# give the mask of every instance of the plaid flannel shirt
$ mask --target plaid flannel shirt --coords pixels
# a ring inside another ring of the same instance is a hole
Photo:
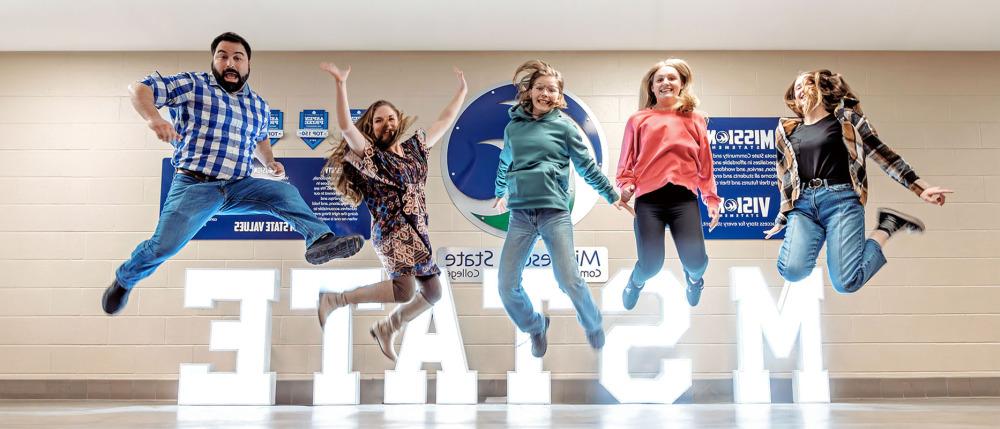
[[[842,126],[843,140],[849,155],[849,171],[852,184],[862,204],[867,203],[868,185],[866,169],[866,159],[871,158],[892,178],[919,196],[925,190],[917,182],[920,178],[903,159],[880,140],[876,131],[862,113],[852,109],[859,103],[856,99],[844,98],[833,113]],[[795,201],[799,198],[801,189],[798,166],[793,145],[789,143],[788,136],[804,121],[800,118],[781,118],[776,131],[776,142],[777,158],[776,165],[778,184],[781,196],[781,206],[774,224],[777,232],[787,224],[786,214],[793,209]]]

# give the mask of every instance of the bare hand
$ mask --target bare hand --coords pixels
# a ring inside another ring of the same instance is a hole
[[[626,203],[629,202],[634,194],[635,186],[634,184],[630,184],[625,186],[620,189],[620,200]]]
[[[499,197],[501,198],[497,198],[493,204],[493,207],[497,209],[498,211],[502,213],[507,211],[506,204],[506,197]]]
[[[717,205],[708,207],[708,213],[710,218],[709,231],[710,233],[716,226],[717,228],[721,215],[721,211]]]
[[[349,65],[345,70],[341,70],[333,63],[327,62],[323,62],[320,66],[321,69],[327,71],[335,79],[337,83],[342,83],[346,81],[351,70],[351,68]]]
[[[147,121],[147,126],[155,132],[159,140],[169,143],[181,140],[181,136],[176,131],[171,123],[159,117],[151,120]]]
[[[776,226],[772,227],[770,230],[764,231],[765,237],[765,239],[769,239],[778,233],[779,233],[782,228],[781,227],[776,225]]]
[[[459,81],[459,91],[462,92],[467,91],[467,83],[464,76],[464,72],[460,69],[456,67],[452,67],[454,72]]]
[[[619,210],[624,210],[628,212],[634,217],[635,217],[635,213],[634,208],[630,206],[627,202],[620,199],[611,205],[613,205],[613,206]]]
[[[944,205],[946,199],[946,195],[955,192],[951,190],[935,186],[927,188],[921,193],[920,197],[926,202],[940,206]]]
[[[285,170],[283,166],[284,165],[277,161],[272,161],[267,163],[267,169],[271,170],[271,174],[275,176],[284,176]]]

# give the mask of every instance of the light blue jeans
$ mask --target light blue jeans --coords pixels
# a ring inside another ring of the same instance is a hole
[[[120,285],[129,290],[137,283],[152,274],[161,264],[181,250],[212,217],[218,214],[266,214],[275,216],[287,222],[305,238],[307,247],[331,230],[325,223],[318,219],[305,202],[295,187],[287,183],[249,177],[236,179],[202,182],[197,179],[179,173],[174,175],[169,191],[162,208],[157,226],[151,238],[139,244],[128,259],[115,272]]]
[[[560,289],[569,296],[576,310],[578,320],[588,334],[602,329],[602,317],[592,298],[586,283],[580,275],[573,242],[573,229],[569,211],[549,208],[536,209],[511,209],[507,235],[501,253],[499,267],[499,293],[507,313],[520,330],[527,333],[538,333],[544,330],[544,318],[534,310],[530,300],[521,286],[523,270],[537,240],[540,235],[549,253],[556,280]]]
[[[819,251],[825,239],[827,246],[827,263],[832,285],[838,293],[851,293],[857,291],[873,277],[886,262],[879,243],[864,237],[864,209],[850,183],[825,187],[803,189],[793,208],[787,215],[788,219],[786,235],[780,249],[777,264],[778,271],[787,281],[794,282],[806,278],[814,269]]]

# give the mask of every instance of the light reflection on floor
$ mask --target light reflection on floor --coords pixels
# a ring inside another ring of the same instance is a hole
[[[171,404],[99,401],[0,401],[0,427],[67,428],[291,428],[318,427],[359,428],[395,427],[403,428],[426,427],[536,427],[604,427],[739,428],[820,428],[851,427],[964,428],[1000,426],[1000,398],[971,398],[967,399],[919,399],[804,405],[790,404],[756,405],[713,404],[657,405],[518,405],[484,404],[472,406],[452,405],[377,405],[309,407],[303,406],[246,407],[230,406],[182,407]]]

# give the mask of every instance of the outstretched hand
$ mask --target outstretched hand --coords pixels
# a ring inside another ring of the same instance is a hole
[[[453,67],[453,70],[456,76],[459,81],[459,86],[458,90],[461,92],[463,91],[467,91],[468,86],[462,70],[456,67]]]
[[[946,195],[954,192],[954,191],[936,186],[934,186],[925,189],[919,196],[926,202],[940,206],[944,205],[946,199]]]
[[[320,68],[328,73],[339,83],[345,82],[350,74],[351,68],[349,65],[345,70],[341,70],[333,63],[328,62],[324,62],[320,64]]]

